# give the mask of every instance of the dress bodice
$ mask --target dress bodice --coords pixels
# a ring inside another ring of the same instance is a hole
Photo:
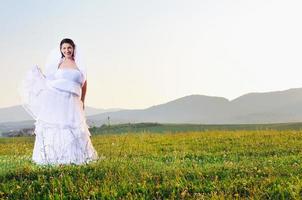
[[[50,85],[55,88],[66,92],[70,92],[80,96],[81,94],[81,86],[83,81],[83,77],[81,72],[79,70],[70,68],[59,68],[54,75],[53,79],[50,81]]]
[[[76,83],[81,84],[82,82],[82,78],[83,78],[81,73],[80,71],[76,69],[66,68],[62,69],[64,68],[59,68],[55,74],[55,78],[58,79],[65,79],[69,81],[72,81]]]

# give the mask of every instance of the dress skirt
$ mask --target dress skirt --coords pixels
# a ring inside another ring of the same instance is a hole
[[[19,88],[19,93],[21,97],[22,104],[26,111],[28,111],[35,120],[35,127],[34,132],[35,136],[35,140],[32,159],[36,164],[80,164],[87,163],[98,160],[98,155],[91,142],[90,138],[91,134],[90,134],[86,120],[82,102],[79,96],[71,92],[61,90],[51,87],[50,81],[43,74],[37,66],[35,66],[27,72],[26,76]]]

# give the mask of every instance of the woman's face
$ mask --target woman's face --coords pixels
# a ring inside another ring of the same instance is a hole
[[[61,51],[65,57],[66,58],[72,58],[73,56],[74,49],[73,48],[71,44],[67,43],[63,43],[61,47]]]

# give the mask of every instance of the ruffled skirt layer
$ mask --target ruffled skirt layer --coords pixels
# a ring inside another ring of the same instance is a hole
[[[90,162],[98,159],[98,155],[91,142],[90,138],[91,134],[90,134],[86,120],[82,102],[79,96],[73,93],[56,89],[50,86],[49,81],[43,75],[38,67],[33,67],[27,74],[19,89],[23,107],[28,111],[35,120],[35,141],[32,158],[35,163],[40,164],[81,164]]]

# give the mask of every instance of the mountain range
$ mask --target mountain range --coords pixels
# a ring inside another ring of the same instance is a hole
[[[187,96],[162,104],[139,110],[123,110],[115,112],[111,112],[94,115],[89,117],[89,120],[97,124],[108,123],[108,115],[113,123],[120,122],[148,122],[171,123],[187,123],[210,124],[243,124],[266,123],[298,122],[302,121],[302,88],[296,88],[283,91],[279,91],[260,93],[249,93],[241,96],[231,101],[222,97],[216,97],[201,95],[193,95]]]
[[[145,109],[135,109],[131,110],[127,109],[98,109],[90,107],[86,108],[87,123],[91,126],[99,126],[105,123],[112,123],[110,124],[123,123],[154,122],[163,123],[186,123],[209,124],[244,124],[267,123],[302,122],[302,88],[295,88],[282,91],[278,91],[258,93],[249,93],[241,96],[231,101],[226,98],[202,95],[190,95],[161,104],[149,107]],[[31,119],[21,106],[16,106],[0,109],[0,131],[4,125],[12,127],[17,124],[26,124],[26,121]],[[27,121],[28,125],[33,121]]]

